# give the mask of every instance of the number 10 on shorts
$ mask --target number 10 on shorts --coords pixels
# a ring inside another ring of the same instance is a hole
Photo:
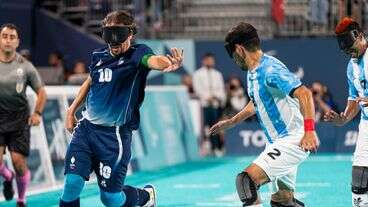
[[[110,166],[104,165],[104,164],[100,162],[99,168],[100,174],[103,178],[108,179],[111,177],[111,173],[112,171]]]

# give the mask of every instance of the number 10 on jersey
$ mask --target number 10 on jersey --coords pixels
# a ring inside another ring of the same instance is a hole
[[[105,69],[100,69],[98,70],[99,74],[99,82],[110,82],[112,79],[112,70],[108,68],[103,68]]]

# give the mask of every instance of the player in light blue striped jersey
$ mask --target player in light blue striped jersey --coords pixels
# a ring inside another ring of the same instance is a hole
[[[347,74],[349,90],[349,95],[347,105],[344,111],[339,114],[333,111],[332,110],[325,114],[324,119],[333,123],[338,126],[341,126],[347,123],[351,120],[361,111],[361,117],[359,127],[359,131],[353,160],[351,189],[352,191],[352,206],[357,207],[368,207],[368,141],[367,137],[368,133],[368,109],[367,105],[368,99],[368,88],[367,84],[368,70],[367,66],[368,62],[368,55],[367,50],[368,44],[362,29],[357,22],[350,18],[343,18],[336,27],[335,33],[341,50],[351,57],[347,67]]]
[[[264,54],[260,47],[260,40],[256,30],[252,25],[242,22],[230,30],[225,39],[225,47],[228,53],[241,68],[247,72],[247,80],[248,94],[251,100],[244,109],[233,117],[219,122],[210,129],[210,133],[216,133],[220,131],[231,127],[256,114],[259,121],[268,140],[268,143],[265,149],[255,161],[242,172],[238,174],[236,181],[236,185],[239,197],[244,206],[262,206],[258,192],[260,185],[271,182],[273,189],[271,201],[271,207],[300,207],[305,205],[294,197],[297,169],[298,165],[308,157],[310,151],[316,151],[319,144],[317,136],[314,129],[314,118],[315,114],[312,94],[301,82],[282,62],[271,56]]]

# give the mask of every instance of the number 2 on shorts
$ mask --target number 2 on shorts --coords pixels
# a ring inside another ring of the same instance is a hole
[[[277,157],[281,155],[281,154],[280,150],[279,150],[275,148],[273,150],[276,152],[270,152],[266,154],[269,156],[274,160],[277,159],[274,157]]]

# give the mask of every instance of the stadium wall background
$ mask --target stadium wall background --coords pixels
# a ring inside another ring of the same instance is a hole
[[[257,122],[245,122],[245,123],[228,130],[226,133],[226,151],[227,155],[241,156],[248,155],[257,155],[262,152],[265,146],[267,139],[261,128]],[[352,154],[355,148],[355,146],[358,136],[358,120],[355,120],[342,127],[336,127],[329,123],[317,123],[316,130],[321,142],[321,144],[318,150],[318,154],[329,153],[339,154],[342,153],[348,153]]]
[[[26,48],[31,49],[34,64],[38,66],[46,66],[49,52],[60,51],[64,56],[66,65],[69,69],[76,59],[83,60],[89,64],[90,52],[94,49],[104,45],[102,41],[94,36],[85,34],[77,28],[66,22],[59,19],[46,11],[37,9],[32,12],[33,0],[18,0],[6,1],[0,0],[0,22],[12,22],[17,24],[21,29],[22,34],[21,39],[21,48]],[[336,41],[333,37],[327,38],[292,38],[264,40],[262,46],[267,53],[275,56],[285,63],[291,71],[298,73],[307,85],[315,81],[320,81],[328,87],[333,95],[340,109],[344,108],[346,102],[347,92],[346,69],[348,58],[339,51]],[[150,46],[158,53],[167,51],[170,46],[179,46],[184,48],[185,54],[184,70],[179,71],[177,74],[167,74],[151,73],[149,84],[179,84],[181,73],[193,73],[194,70],[199,67],[202,55],[207,52],[211,52],[215,54],[217,63],[217,68],[224,74],[225,80],[235,74],[243,80],[245,79],[245,74],[239,70],[225,52],[222,41],[167,40],[137,40],[146,43]]]

